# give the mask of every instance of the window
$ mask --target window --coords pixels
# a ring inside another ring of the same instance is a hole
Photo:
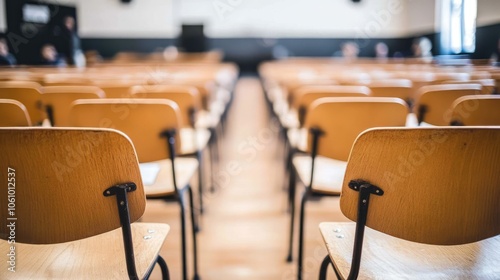
[[[475,51],[475,35],[476,27],[477,5],[477,0],[441,0],[441,35],[442,51],[446,54],[471,53]]]

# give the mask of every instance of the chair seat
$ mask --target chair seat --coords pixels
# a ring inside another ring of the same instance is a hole
[[[288,111],[279,115],[280,122],[284,128],[299,128],[300,126],[300,124],[297,113],[295,110],[292,110]]]
[[[2,261],[0,275],[1,279],[108,279],[128,279],[121,228],[109,232],[77,241],[46,245],[39,245],[16,243],[16,269],[15,273],[8,271],[8,265],[7,261]],[[170,229],[167,224],[147,223],[131,223],[136,266],[139,277],[143,279],[155,263],[162,245]],[[0,252],[9,252],[10,244],[4,240],[0,240]]]
[[[197,113],[197,118],[195,126],[197,128],[215,128],[218,124],[220,121],[220,116],[216,114],[206,111],[201,111]]]
[[[303,152],[307,150],[308,132],[308,130],[304,128],[292,128],[287,131],[287,136],[290,146],[299,150],[299,151],[303,151]]]
[[[181,149],[181,155],[190,154],[196,153],[198,151],[202,151],[207,147],[211,134],[208,129],[201,129],[183,128],[180,129]]]
[[[147,197],[158,197],[171,195],[175,193],[172,174],[172,164],[170,159],[160,160],[161,161],[149,162],[150,163],[157,163],[160,168],[156,179],[153,185],[144,185],[145,192]],[[176,179],[178,188],[182,188],[188,185],[197,170],[198,166],[198,161],[194,158],[188,158],[178,157],[175,159],[176,167]]]
[[[358,279],[497,279],[500,275],[500,235],[479,242],[455,246],[442,246],[430,245],[412,242],[390,236],[366,227],[362,253],[360,273]],[[327,247],[330,257],[343,277],[347,278],[351,266],[355,229],[355,223],[329,223],[320,223],[320,230]]]
[[[332,159],[324,157],[318,156],[315,162],[314,179],[312,187],[313,192],[328,194],[339,195],[341,191],[342,185],[347,164],[347,162]],[[307,186],[310,182],[310,178],[312,161],[310,156],[295,156],[293,159],[293,164],[300,180]]]

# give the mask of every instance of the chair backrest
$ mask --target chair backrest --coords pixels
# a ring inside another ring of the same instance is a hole
[[[500,200],[500,173],[498,169],[500,165],[500,128],[470,127],[427,127],[425,128],[380,128],[366,131],[357,138],[350,155],[344,179],[340,203],[341,211],[348,218],[356,222],[357,216],[359,192],[349,188],[348,183],[352,180],[361,179],[381,188],[384,192],[382,196],[371,195],[369,205],[366,225],[371,228],[402,239],[423,243],[441,245],[453,245],[474,242],[500,234],[500,208],[497,204]]]
[[[339,160],[347,161],[352,145],[357,136],[366,129],[376,127],[405,126],[406,120],[409,110],[405,102],[399,98],[365,97],[335,97],[333,98],[322,98],[317,100],[310,106],[305,125],[306,128],[318,128],[322,130],[324,134],[319,139],[317,154]],[[308,152],[312,151],[312,137],[309,137]]]
[[[477,84],[463,84],[453,85],[449,84],[447,85],[439,85],[425,86],[420,89],[416,109],[417,118],[421,121],[434,125],[449,125],[450,121],[450,117],[449,110],[454,101],[460,97],[468,95],[477,95],[481,94],[481,86]]]
[[[464,96],[457,99],[452,105],[451,124],[456,125],[479,126],[500,126],[500,95],[480,95],[478,96]]]
[[[45,107],[51,107],[52,116],[48,118],[52,117],[51,121],[52,125],[60,127],[65,126],[70,126],[69,121],[69,115],[71,104],[73,101],[81,99],[89,99],[104,98],[105,96],[103,92],[100,88],[93,86],[52,86],[48,87],[43,87],[42,102]]]
[[[182,118],[182,126],[193,127],[195,120],[195,115],[201,108],[201,97],[196,87],[185,85],[150,85],[148,86],[136,86],[131,89],[132,97],[137,98],[169,99],[175,102],[179,107]]]
[[[95,99],[93,100],[78,100],[73,103],[70,114],[70,125],[77,127],[101,127],[117,129],[128,135],[134,144],[140,162],[147,162],[165,159],[170,157],[166,139],[160,135],[165,131],[172,129],[177,130],[176,137],[176,148],[177,152],[181,152],[181,142],[179,141],[180,115],[179,107],[172,101],[164,99]]]
[[[0,99],[0,127],[28,126],[31,126],[30,118],[26,108],[23,104],[18,101],[10,99]]]
[[[104,91],[106,98],[131,98],[131,89],[133,86],[146,84],[146,81],[142,80],[128,80],[126,81],[94,81],[94,85],[100,88]]]
[[[394,79],[390,80],[376,80],[371,82],[368,86],[371,91],[371,96],[376,97],[393,97],[400,98],[408,102],[412,98],[413,86],[412,81],[407,79]]]
[[[30,118],[31,123],[34,125],[44,122],[42,121],[46,118],[46,114],[43,108],[41,100],[41,85],[37,83],[28,81],[5,81],[0,83],[0,99],[11,99],[16,100],[20,102],[25,106]]]
[[[297,89],[295,95],[295,101],[292,107],[298,112],[300,124],[301,126],[304,125],[304,122],[307,115],[307,111],[311,104],[316,100],[321,98],[330,97],[365,97],[369,96],[370,92],[370,88],[363,86],[348,86],[328,85],[326,86],[305,86]]]
[[[117,184],[131,182],[137,184],[137,190],[128,193],[128,199],[131,222],[138,220],[145,211],[145,197],[137,159],[132,142],[122,133],[107,129],[37,128],[0,128],[0,164],[3,171],[0,175],[1,180],[6,183],[0,186],[0,198],[5,209],[0,212],[0,238],[6,239],[10,233],[6,225],[9,217],[7,209],[8,195],[15,196],[16,238],[15,242],[35,244],[45,244],[67,242],[89,237],[119,228],[120,224],[116,197],[104,197],[104,190]]]

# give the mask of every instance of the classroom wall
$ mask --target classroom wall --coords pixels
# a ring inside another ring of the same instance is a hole
[[[492,25],[500,23],[500,1],[496,0],[478,0],[478,9],[477,26],[485,26]]]
[[[6,16],[5,7],[5,3],[4,1],[0,1],[0,33],[5,33],[7,29]]]

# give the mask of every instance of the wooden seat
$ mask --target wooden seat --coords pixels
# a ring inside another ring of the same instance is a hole
[[[32,124],[35,125],[41,124],[46,118],[46,114],[41,101],[41,85],[37,83],[33,82],[25,81],[5,81],[0,83],[0,99],[12,99],[16,100],[20,102],[25,106],[29,116]]]
[[[192,228],[194,268],[196,277],[198,277],[197,267],[196,226],[194,218],[194,208],[192,191],[190,185],[193,175],[192,171],[197,169],[198,165],[196,159],[181,159],[175,156],[182,151],[182,144],[179,133],[181,121],[179,107],[172,101],[164,99],[94,99],[78,100],[74,102],[70,111],[70,125],[77,127],[111,127],[121,131],[128,135],[134,144],[141,165],[148,164],[159,170],[157,175],[152,178],[144,178],[144,181],[152,181],[152,184],[145,188],[146,196],[150,198],[173,199],[179,203],[181,224],[182,262],[183,279],[187,279],[187,248],[185,219],[186,203],[186,192],[190,193],[189,198]],[[145,171],[141,175],[146,176]],[[159,186],[160,182],[165,185]]]
[[[343,279],[493,279],[500,275],[500,224],[496,222],[500,214],[498,203],[500,199],[500,174],[497,170],[500,163],[500,128],[470,127],[444,127],[440,128],[382,128],[368,130],[358,137],[351,152],[344,179],[340,201],[341,212],[348,218],[357,223],[322,223],[320,228],[329,253],[322,265],[319,279],[326,279],[326,269],[332,261],[337,274]]]
[[[386,127],[405,126],[406,120],[409,110],[407,104],[400,98],[366,97],[359,98],[340,97],[336,98],[322,98],[315,101],[311,106],[304,126],[310,131],[311,135],[308,139],[307,151],[311,155],[298,155],[293,158],[293,169],[290,176],[291,204],[292,212],[291,219],[289,255],[288,260],[292,259],[295,198],[296,173],[301,183],[307,187],[301,197],[299,229],[298,279],[302,278],[303,264],[303,250],[305,211],[306,202],[310,197],[333,196],[339,196],[346,165],[352,145],[360,133],[367,129],[375,127]],[[352,116],[350,119],[345,116]]]
[[[102,81],[94,81],[93,84],[103,90],[105,94],[106,98],[131,98],[131,90],[134,86],[146,84],[148,82],[141,80],[137,80],[115,81],[109,81],[106,80]]]
[[[500,125],[500,96],[496,95],[481,95],[479,96],[463,96],[454,101],[452,105],[451,124],[454,125],[479,126],[496,126]]]
[[[3,181],[8,182],[8,178],[15,178],[15,187],[4,183],[0,198],[8,202],[8,186],[15,190],[14,215],[8,215],[8,211],[1,211],[0,250],[10,252],[15,246],[15,274],[7,269],[12,265],[4,261],[1,266],[0,278],[35,279],[147,279],[157,261],[162,267],[162,272],[169,273],[163,260],[158,254],[170,227],[165,224],[134,223],[143,215],[145,208],[145,197],[136,154],[131,141],[122,133],[108,129],[12,128],[0,128],[0,150],[2,155],[0,163],[5,171],[0,176]],[[7,225],[15,222],[15,233],[14,238]],[[126,204],[122,207],[119,202],[125,200]],[[9,244],[13,237],[16,243]]]
[[[0,99],[0,127],[25,126],[31,126],[31,122],[26,107],[21,103],[15,100],[9,99]]]
[[[419,125],[423,122],[433,125],[449,125],[451,118],[451,106],[455,100],[462,96],[471,95],[477,95],[481,94],[481,86],[477,84],[465,84],[453,85],[447,84],[449,85],[435,85],[422,87],[419,91],[419,97],[415,106]]]
[[[70,126],[69,115],[72,103],[77,100],[82,99],[90,99],[103,98],[105,97],[104,93],[100,88],[93,86],[52,86],[48,87],[43,87],[42,102],[47,111],[48,116],[52,125],[60,127],[66,126]]]

